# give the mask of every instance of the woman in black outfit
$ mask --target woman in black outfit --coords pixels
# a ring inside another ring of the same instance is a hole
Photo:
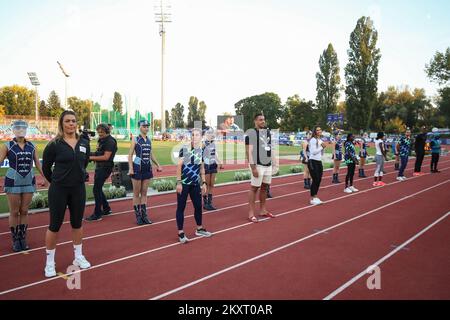
[[[72,111],[64,111],[59,118],[58,127],[58,133],[55,139],[50,142],[45,148],[43,156],[43,171],[46,178],[50,183],[48,194],[50,214],[50,224],[46,236],[46,248],[47,258],[45,270],[45,277],[56,277],[55,262],[54,258],[56,247],[57,236],[63,222],[66,209],[68,206],[70,213],[70,221],[72,228],[72,235],[75,254],[73,265],[85,270],[91,266],[82,253],[82,234],[83,236],[82,223],[86,200],[85,180],[90,151],[89,141],[83,138],[77,134],[77,123],[76,114]]]

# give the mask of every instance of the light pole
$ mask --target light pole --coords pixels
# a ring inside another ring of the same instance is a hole
[[[64,106],[66,110],[68,106],[67,99],[67,80],[70,76],[64,69],[62,65],[58,60],[57,62],[62,72],[65,77],[65,100]]]
[[[163,4],[163,0],[159,0],[159,5],[155,7],[155,21],[160,24],[160,35],[162,39],[161,56],[161,133],[166,131],[165,123],[164,100],[164,67],[165,59],[164,61],[165,49],[165,45],[166,33],[165,24],[172,22],[171,18],[171,14],[170,12],[171,6],[166,4],[166,5]]]
[[[40,84],[39,80],[36,73],[34,72],[28,72],[28,75],[31,82],[34,87],[35,85],[35,116],[36,126],[38,126],[39,117],[38,98],[38,87]]]

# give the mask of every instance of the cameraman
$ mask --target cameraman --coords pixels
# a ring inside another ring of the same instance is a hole
[[[103,186],[105,182],[109,177],[111,175],[114,164],[113,160],[117,151],[117,142],[110,134],[110,127],[105,124],[99,124],[96,129],[99,137],[96,153],[90,153],[90,161],[95,161],[96,165],[93,190],[95,201],[95,208],[94,213],[89,217],[85,219],[88,221],[97,221],[101,220],[103,215],[108,215],[112,213],[109,205],[103,192]]]

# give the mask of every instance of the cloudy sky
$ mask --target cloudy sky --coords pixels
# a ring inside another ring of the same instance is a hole
[[[298,94],[303,98],[314,100],[319,56],[329,43],[333,44],[338,54],[343,79],[349,38],[358,18],[364,15],[371,15],[379,34],[379,44],[382,54],[379,78],[379,90],[385,90],[389,85],[425,88],[428,95],[433,96],[438,88],[425,77],[424,68],[436,51],[444,51],[450,44],[450,2],[445,0],[424,1],[406,0],[311,1],[295,0],[171,0],[173,21],[167,28],[166,77],[166,107],[171,108],[179,101],[186,106],[190,95],[194,95],[208,104],[207,120],[214,120],[217,114],[234,111],[234,104],[242,98],[268,91],[278,93],[284,102],[289,95]],[[41,81],[40,97],[46,99],[50,90],[56,90],[60,97],[64,97],[64,79],[55,61],[61,61],[70,74],[69,94],[96,100],[107,106],[111,104],[113,92],[117,90],[124,95],[131,110],[137,108],[145,112],[153,111],[158,118],[160,111],[160,78],[161,40],[158,26],[154,20],[154,6],[157,2],[147,0],[0,0],[0,86],[15,84],[30,86],[26,71],[36,71]]]

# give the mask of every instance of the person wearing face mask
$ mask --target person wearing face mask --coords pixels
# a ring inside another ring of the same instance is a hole
[[[56,271],[55,256],[57,241],[57,237],[64,220],[66,208],[69,208],[74,250],[74,256],[73,265],[83,269],[89,269],[91,265],[84,256],[82,250],[83,229],[82,224],[86,201],[86,190],[85,185],[86,169],[89,162],[90,148],[89,141],[77,133],[77,118],[75,113],[70,110],[66,110],[61,115],[58,122],[58,134],[46,147],[43,154],[43,172],[45,177],[50,183],[48,194],[50,223],[46,235],[46,252],[47,256],[45,270],[45,276],[49,278],[57,275]]]
[[[89,217],[85,219],[88,221],[97,221],[102,220],[102,216],[110,215],[112,212],[103,190],[104,183],[109,177],[111,175],[114,164],[114,158],[117,151],[117,142],[110,134],[111,128],[105,124],[99,124],[96,129],[99,138],[96,152],[90,154],[90,160],[96,163],[93,192],[95,200],[95,204],[94,213]]]
[[[43,177],[43,173],[37,150],[33,143],[25,139],[28,125],[25,121],[13,121],[12,128],[15,137],[10,141],[0,146],[0,164],[7,158],[9,161],[9,167],[6,173],[4,190],[6,194],[10,211],[9,220],[9,225],[12,237],[12,248],[14,252],[24,251],[29,249],[26,238],[28,225],[28,211],[32,198],[33,194],[36,190],[36,181],[33,169],[33,162]],[[44,185],[48,184],[45,181]]]

